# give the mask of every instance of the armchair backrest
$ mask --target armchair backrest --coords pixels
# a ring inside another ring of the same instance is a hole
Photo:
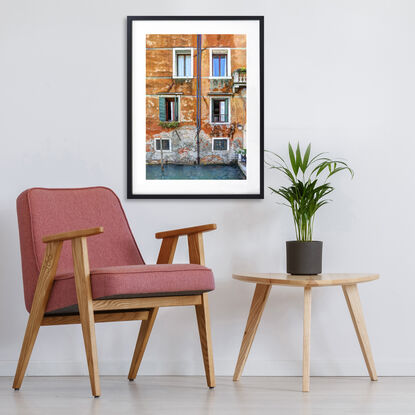
[[[125,265],[143,264],[144,262],[135,241],[119,199],[112,190],[104,187],[90,187],[92,188],[58,189],[32,188],[21,193],[17,199],[17,211],[19,230],[24,291],[26,308],[30,310],[46,245],[42,241],[43,236],[74,230],[103,226],[104,233],[88,238],[88,249],[91,268]],[[66,241],[63,246],[57,273],[73,272],[73,264],[70,241]]]

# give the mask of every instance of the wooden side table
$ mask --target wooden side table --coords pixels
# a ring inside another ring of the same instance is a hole
[[[304,311],[303,334],[303,391],[308,393],[310,385],[310,334],[311,312],[311,288],[316,287],[333,286],[337,285],[342,287],[363,355],[371,380],[377,380],[377,376],[368,336],[357,286],[358,283],[366,282],[378,279],[380,275],[374,274],[323,274],[306,276],[302,275],[278,274],[243,273],[233,275],[234,279],[257,284],[256,286],[247,322],[233,379],[235,381],[239,380],[246,362],[251,346],[271,289],[272,285],[284,285],[304,288]]]

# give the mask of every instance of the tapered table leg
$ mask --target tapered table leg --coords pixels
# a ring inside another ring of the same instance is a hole
[[[342,287],[344,294],[356,332],[358,339],[371,380],[376,381],[377,377],[374,361],[371,349],[368,335],[365,323],[360,299],[356,283],[351,285],[343,285]]]
[[[303,392],[308,392],[310,388],[310,343],[311,321],[311,287],[304,287],[304,308],[303,331]]]
[[[271,285],[266,285],[257,283],[252,301],[246,326],[234,374],[233,380],[235,381],[239,380],[246,362],[254,338],[266,303],[271,289]]]

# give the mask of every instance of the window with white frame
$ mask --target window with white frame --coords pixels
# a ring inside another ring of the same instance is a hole
[[[231,58],[230,49],[210,49],[210,76],[214,78],[230,78],[231,68]]]
[[[175,48],[173,51],[173,78],[193,78],[193,48],[179,49]]]
[[[229,139],[227,138],[213,138],[212,141],[212,150],[215,151],[228,151],[229,149]]]
[[[230,99],[222,97],[218,98],[211,98],[211,123],[230,123]]]
[[[160,146],[160,141],[161,143],[163,152],[164,151],[171,152],[171,141],[172,140],[163,138],[164,139],[156,138],[155,141],[155,150],[157,151],[161,151]]]
[[[159,120],[162,122],[179,122],[179,103],[180,101],[179,96],[171,96],[167,97],[165,96],[159,96]]]

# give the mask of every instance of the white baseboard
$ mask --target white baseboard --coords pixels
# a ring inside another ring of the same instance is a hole
[[[302,364],[301,360],[258,360],[247,362],[243,375],[248,376],[301,376]],[[362,360],[311,360],[311,376],[367,376],[366,368]],[[140,375],[204,375],[202,362],[190,361],[168,361],[158,360],[156,361],[144,361],[140,369]],[[79,376],[88,374],[86,363],[78,361],[72,362],[64,361],[54,362],[30,361],[26,375],[33,376]],[[415,360],[396,360],[392,361],[375,361],[378,375],[383,376],[415,376]],[[99,361],[100,375],[127,375],[129,368],[130,361]],[[215,360],[215,371],[217,376],[232,376],[236,361],[224,360]],[[0,361],[0,376],[13,376],[15,372],[17,361]]]

